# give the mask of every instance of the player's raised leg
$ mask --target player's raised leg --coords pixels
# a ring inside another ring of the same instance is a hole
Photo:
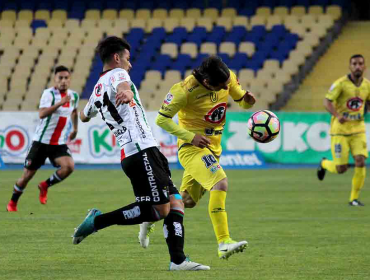
[[[52,163],[56,166],[60,166],[60,169],[56,170],[48,179],[39,183],[38,187],[40,191],[39,198],[41,204],[47,204],[47,197],[48,189],[52,186],[62,181],[68,177],[74,170],[74,163],[73,158],[70,156],[67,145],[54,146],[55,151],[52,152],[51,159]]]
[[[8,212],[15,212],[17,211],[17,207],[18,201],[20,197],[23,193],[28,183],[33,177],[35,174],[37,170],[30,170],[26,168],[25,167],[22,176],[16,182],[13,188],[13,193],[11,198],[6,208]]]

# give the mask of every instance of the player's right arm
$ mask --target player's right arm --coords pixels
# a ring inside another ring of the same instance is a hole
[[[39,111],[39,115],[40,119],[46,118],[47,117],[54,113],[57,109],[70,101],[71,97],[67,95],[60,100],[60,101],[53,105],[52,104],[53,97],[50,91],[44,91],[41,98],[40,102]]]
[[[338,120],[342,125],[346,120],[346,118],[338,113],[333,103],[340,95],[342,91],[342,86],[340,81],[335,81],[332,85],[325,97],[324,102],[324,106],[329,113],[333,116],[338,119]]]
[[[171,88],[170,93],[167,94],[165,102],[162,105],[159,111],[159,113],[156,119],[156,124],[165,130],[169,133],[186,142],[194,145],[198,147],[203,148],[207,146],[210,142],[207,138],[201,135],[195,134],[181,127],[173,121],[172,117],[173,118],[181,108],[185,107],[187,104],[187,98],[186,94],[179,85],[175,85],[175,86]]]

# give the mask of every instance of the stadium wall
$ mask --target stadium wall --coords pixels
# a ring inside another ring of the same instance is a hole
[[[330,151],[330,137],[329,133],[330,123],[330,116],[326,113],[293,113],[281,112],[277,113],[281,123],[281,132],[278,138],[267,144],[260,144],[251,139],[247,134],[247,121],[251,113],[229,112],[223,135],[222,144],[224,151],[233,152],[237,151],[242,154],[246,152],[255,152],[263,157],[266,162],[273,163],[306,164],[319,162],[322,157],[331,158]],[[120,151],[114,136],[102,122],[97,118],[86,124],[80,124],[77,139],[68,144],[76,163],[103,164],[119,163]],[[34,131],[39,121],[38,112],[0,112],[0,153],[5,163],[23,163],[25,157],[32,140]],[[158,112],[149,112],[148,116],[153,132],[161,147],[162,151],[173,164],[177,162],[177,155],[176,137],[170,135],[153,123]],[[370,142],[370,116],[366,116],[367,136],[368,142]]]

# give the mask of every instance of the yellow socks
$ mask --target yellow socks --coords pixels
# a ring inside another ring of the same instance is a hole
[[[322,167],[332,173],[338,173],[336,167],[336,166],[333,161],[332,161],[325,159],[324,161],[323,159],[321,166],[322,164]]]
[[[354,175],[352,181],[352,189],[350,199],[350,201],[353,201],[354,199],[358,199],[360,191],[364,185],[364,183],[366,175],[366,167],[355,167],[355,170]]]
[[[226,197],[226,192],[217,190],[210,191],[209,208],[208,206],[209,213],[213,226],[215,234],[217,238],[218,244],[230,238],[228,227],[227,213],[225,209]]]

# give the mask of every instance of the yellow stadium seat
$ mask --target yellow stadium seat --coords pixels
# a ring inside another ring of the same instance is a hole
[[[83,43],[83,38],[79,37],[69,37],[66,42],[65,48],[70,48],[68,47],[75,48],[81,48]]]
[[[35,37],[40,38],[49,38],[51,35],[51,30],[48,28],[37,28],[35,32]]]
[[[283,24],[283,21],[281,16],[277,15],[272,15],[268,17],[267,20],[266,28],[267,30],[271,30],[274,25],[279,25]]]
[[[303,6],[295,6],[291,8],[291,15],[295,15],[299,17],[300,17],[306,14],[306,8]]]
[[[238,78],[241,79],[253,79],[251,80],[255,79],[255,75],[253,70],[249,69],[241,69],[239,72]]]
[[[129,26],[129,21],[127,19],[119,18],[117,19],[116,19],[114,23],[115,27],[115,28],[120,30],[124,33],[128,33],[130,29]]]
[[[113,25],[114,21],[110,19],[102,19],[98,21],[98,27],[101,29],[105,32],[109,31],[108,30],[113,28]]]
[[[165,20],[164,21],[163,26],[167,33],[172,33],[174,28],[178,27],[179,25],[179,19],[177,18],[169,18]]]
[[[319,45],[320,41],[320,39],[318,35],[310,32],[309,34],[308,32],[304,38],[303,42],[304,42],[312,47],[317,47]]]
[[[117,10],[113,9],[105,9],[102,14],[102,18],[105,19],[115,20],[118,16]]]
[[[177,82],[181,81],[182,78],[181,75],[180,71],[176,70],[169,70],[165,72],[164,79],[165,80],[170,81],[168,80],[173,80],[174,82],[178,81]]]
[[[15,22],[14,29],[18,30],[16,29],[25,28],[29,28],[30,26],[30,24],[31,22],[27,20],[18,20]]]
[[[17,15],[15,11],[13,10],[6,10],[1,13],[1,18],[2,20],[6,20],[15,22],[17,18]]]
[[[289,28],[297,25],[301,25],[299,24],[301,23],[299,17],[295,15],[289,15],[284,18],[284,24],[289,30]]]
[[[308,10],[308,14],[315,15],[316,17],[320,15],[324,14],[324,11],[322,6],[316,5],[311,5],[313,6],[309,6]]]
[[[85,12],[85,19],[101,20],[100,19],[100,10],[94,9],[90,9]]]
[[[161,80],[162,79],[146,79],[141,83],[140,87],[140,91],[148,89],[150,90],[154,90],[155,91],[159,89],[159,84]]]
[[[52,29],[51,28],[52,36],[54,37],[58,37],[60,39],[67,38],[69,34],[68,30],[67,30],[62,27],[56,27]]]
[[[85,19],[81,21],[81,28],[85,30],[94,29],[96,28],[97,24],[97,20],[93,19]]]
[[[272,69],[276,71],[280,69],[280,65],[278,60],[272,59],[268,59],[264,61],[263,68],[266,69],[264,68],[268,69]]]
[[[31,39],[33,36],[33,30],[31,28],[27,27],[25,27],[21,28],[15,29],[17,33],[17,37],[21,37],[27,39]]]
[[[298,73],[299,69],[299,65],[295,62],[293,61],[287,60],[283,62],[282,73],[292,76]]]
[[[61,48],[64,46],[65,42],[65,38],[60,37],[60,39],[58,36],[55,36],[51,37],[48,44],[49,46],[53,46],[57,47],[57,46]]]
[[[131,28],[142,28],[144,31],[146,26],[146,21],[143,19],[135,19],[130,21],[131,25]]]
[[[51,19],[57,19],[63,22],[64,23],[67,19],[67,12],[66,10],[56,9],[57,10],[53,10],[51,14]]]
[[[193,69],[188,69],[190,70],[186,70],[185,73],[184,77],[186,78],[187,77],[191,75],[193,71]]]
[[[152,80],[159,81],[159,83],[162,78],[162,75],[160,71],[152,70],[148,70],[150,71],[146,71],[145,76],[145,80]]]
[[[308,29],[312,29],[316,24],[316,20],[315,16],[310,14],[306,14],[301,17],[301,23],[304,28]]]
[[[235,16],[237,17],[233,18],[233,26],[243,26],[247,28],[248,26],[248,18],[245,16]]]
[[[34,19],[37,20],[42,20],[49,21],[50,19],[50,12],[47,10],[43,10],[43,9],[41,10],[37,10],[34,15]]]
[[[168,13],[166,9],[154,9],[152,14],[152,18],[164,20],[165,19],[168,17]]]
[[[40,38],[36,37],[32,39],[31,47],[32,46],[36,47],[40,50],[44,49],[46,46],[48,42],[48,39],[46,38]]]
[[[190,8],[186,10],[186,18],[198,19],[199,18],[203,15],[201,15],[201,10],[197,8]]]
[[[154,28],[162,27],[163,25],[163,21],[160,19],[152,18],[147,21],[146,31],[147,33],[151,33]]]
[[[313,27],[310,31],[310,33],[312,33],[316,35],[320,38],[322,38],[326,36],[327,32],[325,27],[320,25],[317,25]]]
[[[24,20],[29,21],[29,22],[33,20],[33,11],[31,10],[22,10],[18,12],[18,20]]]
[[[151,18],[151,11],[148,9],[138,9],[136,12],[135,18],[138,19],[142,19],[146,21],[147,20],[150,18]]]
[[[217,53],[217,45],[215,43],[207,42],[206,43],[202,43],[200,49],[200,53],[203,53],[211,55],[216,55]]]
[[[221,26],[225,27],[225,28],[227,32],[231,31],[232,27],[232,19],[228,17],[219,17],[218,19],[217,17],[216,24],[217,26]]]
[[[22,57],[30,57],[34,59],[38,57],[39,55],[39,49],[35,47],[29,46],[29,47],[24,50],[23,49]]]
[[[121,28],[114,26],[116,27],[110,28],[110,29],[106,31],[106,35],[109,36],[116,36],[122,38],[123,38],[123,34],[124,34],[123,30]]]
[[[20,49],[19,49],[15,47],[8,47],[10,48],[5,48],[3,51],[2,58],[1,56],[0,65],[4,58],[14,59],[15,60],[20,54]]]
[[[278,6],[274,8],[273,13],[275,15],[277,15],[283,18],[285,18],[288,14],[289,16],[289,11],[287,7],[283,6]]]
[[[19,111],[20,107],[21,99],[19,98],[15,99],[10,97],[3,103],[2,108],[2,110],[5,111]]]
[[[282,93],[282,92],[284,88],[284,83],[283,85],[282,81],[274,79],[270,79],[267,85],[267,88],[269,92],[276,96],[276,94]],[[271,100],[271,101],[275,101],[276,99],[275,100]]]
[[[229,57],[233,57],[235,55],[236,49],[235,43],[231,42],[222,42],[219,47],[219,53],[225,53],[229,55]]]
[[[197,45],[194,43],[187,42],[189,43],[184,43],[182,44],[180,49],[180,53],[185,54],[189,54],[193,59],[196,58],[196,57],[198,53],[197,49]]]
[[[256,15],[251,17],[250,24],[252,27],[256,25],[265,25],[266,23],[266,18],[267,17],[263,16]]]
[[[72,39],[82,39],[82,40],[84,39],[86,35],[85,30],[78,28],[76,29],[72,32],[70,32],[70,34],[69,38]],[[68,30],[67,31],[68,33]]]
[[[74,31],[80,28],[80,21],[76,19],[67,19],[65,22],[65,28],[70,31]]]
[[[204,27],[205,27],[207,32],[210,32],[213,28],[213,24],[211,19],[202,17],[202,18],[197,19],[197,26]]]
[[[176,44],[172,43],[163,43],[161,47],[161,54],[166,54],[170,55],[172,59],[177,58],[178,54],[178,49]]]
[[[14,46],[18,48],[23,49],[29,46],[31,41],[31,38],[28,38],[16,37],[13,43],[13,47]]]
[[[0,32],[3,33],[5,32],[1,29],[6,28],[13,28],[14,26],[14,21],[8,20],[0,20]]]
[[[286,73],[282,70],[278,71],[280,72],[276,72],[275,79],[276,80],[277,80],[281,81],[283,85],[289,83],[291,80],[291,75]]]
[[[327,30],[333,27],[334,23],[334,20],[332,16],[327,14],[323,14],[325,15],[319,15],[317,20],[318,20],[317,24],[322,26]]]
[[[340,6],[335,5],[331,5],[326,7],[326,14],[331,15],[335,21],[341,18],[342,14],[342,11]]]
[[[299,24],[300,25],[296,25],[291,27],[287,27],[291,33],[297,34],[300,38],[304,38],[305,37],[307,32],[306,33],[306,29],[303,26]]]
[[[235,8],[225,8],[221,10],[221,17],[226,17],[235,18],[237,16],[237,12]]]
[[[295,63],[296,65],[300,66],[304,64],[306,60],[306,57],[298,50],[294,50],[289,53],[289,60]]]
[[[12,74],[12,70],[14,66],[14,65],[11,67],[7,65],[0,64],[0,70],[2,78],[10,79],[8,78],[10,78]]]
[[[183,9],[171,9],[169,12],[169,17],[172,18],[178,19],[183,18],[185,17],[185,13]]]
[[[209,18],[213,21],[211,22],[215,22],[219,16],[219,12],[218,9],[214,8],[206,8],[203,13],[203,16],[207,18]]]
[[[258,7],[256,11],[256,15],[259,16],[267,17],[271,15],[271,8],[267,7]]]
[[[48,23],[48,28],[54,29],[55,28],[59,28],[63,27],[63,21],[59,19],[51,19]]]
[[[249,42],[243,42],[239,44],[239,49],[238,51],[242,53],[246,53],[249,57],[253,56],[253,55],[255,52],[255,45],[253,43]]]
[[[124,9],[120,10],[119,14],[119,18],[130,20],[134,19],[135,17],[135,15],[134,10],[130,9]]]
[[[192,32],[196,24],[196,22],[194,18],[188,18],[187,17],[180,19],[180,21],[179,26],[184,27],[186,28],[187,32]]]

